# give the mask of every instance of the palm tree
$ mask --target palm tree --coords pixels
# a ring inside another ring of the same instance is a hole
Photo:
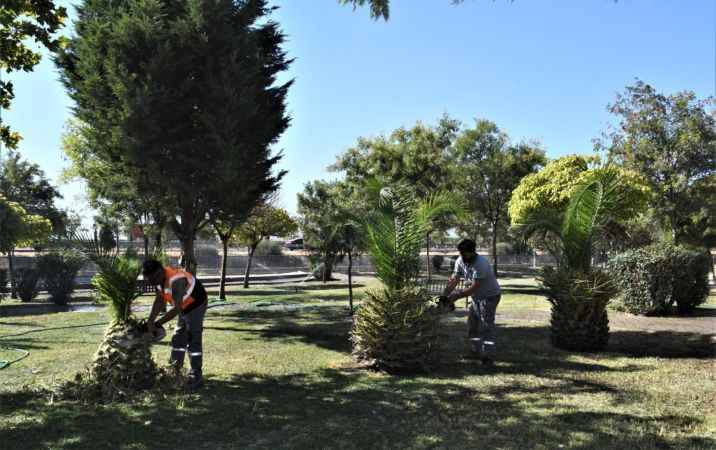
[[[131,307],[134,300],[141,294],[137,287],[137,278],[141,269],[141,262],[136,256],[128,252],[122,256],[117,248],[107,248],[96,238],[77,233],[72,239],[96,266],[97,272],[91,282],[96,291],[97,300],[109,306],[111,320],[103,339],[88,370],[77,375],[74,380],[64,385],[63,390],[68,397],[95,401],[111,401],[126,397],[135,392],[153,387],[160,371],[152,358],[150,347],[152,341],[146,337],[144,324],[133,317]]]
[[[384,284],[381,288],[366,292],[366,299],[356,314],[352,335],[354,354],[358,360],[367,362],[378,368],[394,372],[427,368],[437,340],[437,328],[439,316],[432,307],[431,298],[417,283],[421,266],[419,253],[431,220],[437,215],[449,210],[457,213],[460,209],[460,203],[453,195],[445,193],[436,194],[423,202],[419,202],[411,189],[404,185],[381,190],[380,204],[374,215],[366,221],[365,228],[367,232],[368,250],[374,264],[377,278]]]
[[[606,304],[617,294],[617,289],[605,272],[592,266],[592,254],[595,243],[604,235],[604,231],[614,222],[625,205],[624,192],[618,169],[610,166],[594,170],[595,176],[575,189],[571,196],[567,210],[561,215],[555,211],[545,210],[536,212],[523,224],[518,225],[528,237],[537,232],[554,237],[558,244],[557,255],[557,268],[545,267],[540,275],[540,280],[552,305],[551,318],[551,340],[556,347],[578,351],[595,351],[604,349],[607,345],[609,328]]]

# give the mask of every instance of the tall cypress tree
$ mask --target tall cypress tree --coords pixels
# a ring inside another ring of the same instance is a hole
[[[291,62],[281,48],[284,38],[277,24],[267,19],[272,10],[264,0],[127,0],[123,1],[87,0],[78,10],[79,18],[70,45],[56,60],[67,88],[75,103],[75,115],[88,125],[85,138],[97,156],[115,166],[131,180],[141,194],[162,193],[173,229],[181,241],[188,268],[195,269],[194,244],[196,233],[208,223],[209,212],[245,208],[249,211],[262,196],[277,189],[284,172],[273,172],[282,155],[273,155],[270,148],[288,126],[290,120],[285,110],[285,98],[292,81],[277,83],[276,78]],[[242,202],[235,201],[238,192]]]

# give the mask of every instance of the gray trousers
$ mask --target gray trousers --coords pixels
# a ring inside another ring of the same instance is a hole
[[[191,369],[189,374],[200,378],[202,374],[202,366],[203,358],[202,345],[203,323],[208,304],[208,301],[204,305],[186,314],[180,314],[174,332],[171,342],[172,348],[169,363],[177,367],[182,367],[184,362],[184,357],[188,349]]]
[[[494,356],[496,350],[495,339],[495,319],[496,309],[501,299],[501,295],[479,299],[472,299],[470,304],[468,318],[468,336],[474,352],[479,353],[483,356]]]

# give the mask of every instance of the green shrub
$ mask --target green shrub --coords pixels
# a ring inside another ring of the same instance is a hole
[[[708,277],[710,269],[711,259],[710,255],[704,251],[683,249],[675,256],[674,267],[674,299],[676,303],[677,312],[680,314],[686,314],[692,312],[698,305],[702,304],[706,301],[709,292]]]
[[[708,292],[709,257],[705,253],[666,243],[657,243],[639,249],[626,251],[612,258],[609,262],[610,271],[621,292],[621,307],[628,312],[635,314],[650,315],[660,315],[672,313],[675,305],[679,313],[687,313],[706,300]]]
[[[46,254],[38,257],[37,264],[38,269],[45,288],[48,292],[53,302],[59,305],[66,305],[75,287],[75,278],[78,272],[85,263],[85,258],[77,252],[71,251],[61,251]]]
[[[433,255],[431,258],[432,267],[434,268],[436,272],[440,272],[443,263],[445,259],[443,255]]]
[[[283,255],[283,247],[280,243],[276,241],[262,240],[258,245],[255,252],[255,256]]]
[[[20,298],[24,302],[30,302],[37,296],[39,288],[38,284],[40,275],[39,271],[34,268],[23,268],[15,271],[15,282],[16,290]]]

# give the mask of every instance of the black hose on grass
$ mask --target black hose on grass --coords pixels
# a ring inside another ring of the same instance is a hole
[[[57,330],[81,328],[104,325],[108,325],[110,322],[99,322],[101,323],[96,323],[70,326],[33,329],[20,333],[4,335],[0,335],[0,344],[2,339],[23,336],[32,333]],[[8,347],[0,345],[0,349],[9,351],[13,351],[22,353],[22,356],[10,361],[6,360],[0,360],[0,370],[4,369],[17,362],[29,356],[30,352],[22,349],[12,347]],[[227,301],[214,298],[211,298],[207,307],[209,309],[215,307],[222,306],[232,303]]]

